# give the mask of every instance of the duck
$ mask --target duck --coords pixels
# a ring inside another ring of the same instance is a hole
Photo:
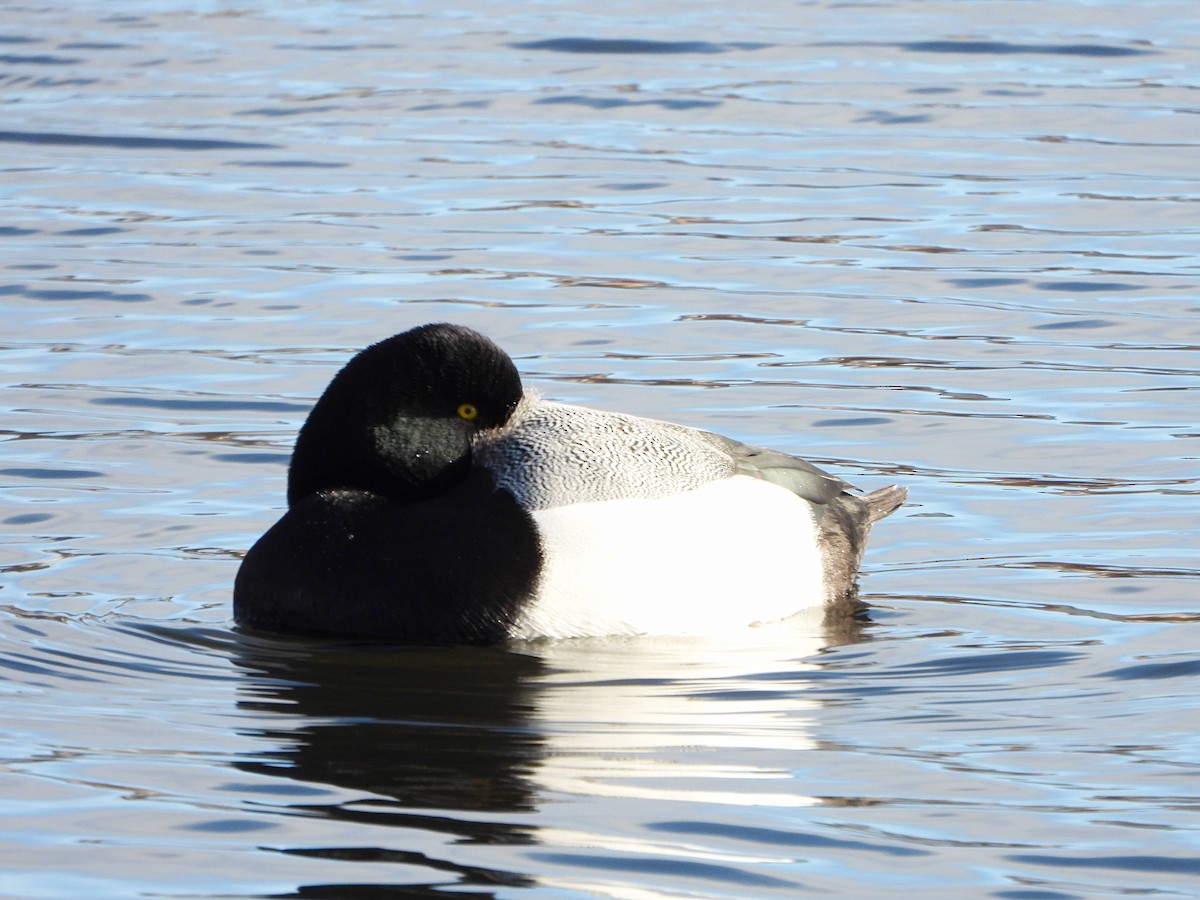
[[[244,554],[233,585],[233,615],[239,628],[252,631],[401,643],[486,644],[509,641],[641,635],[723,634],[816,609],[861,608],[856,599],[859,568],[872,525],[904,504],[908,490],[894,485],[861,495],[845,481],[798,457],[674,423],[556,402],[525,389],[512,358],[487,336],[459,324],[435,323],[406,330],[357,352],[331,380],[298,432],[287,473],[287,510]]]

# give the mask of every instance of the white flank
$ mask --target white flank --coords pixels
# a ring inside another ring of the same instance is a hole
[[[523,613],[511,636],[518,638],[595,636],[629,634],[709,634],[782,618],[824,603],[824,578],[814,519],[809,504],[777,485],[738,475],[669,498],[620,500],[575,504],[533,513],[543,543],[545,566],[536,599]]]

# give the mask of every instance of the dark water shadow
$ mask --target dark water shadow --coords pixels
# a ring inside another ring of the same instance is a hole
[[[311,406],[282,401],[224,400],[169,398],[164,399],[133,396],[91,398],[89,402],[95,405],[145,409],[167,410],[179,412],[213,412],[252,411],[268,413],[306,413]]]
[[[857,41],[838,41],[818,42],[811,45],[817,47],[893,47],[907,52],[988,56],[1025,55],[1069,56],[1095,58],[1130,57],[1157,55],[1157,50],[1133,46],[1085,43],[1069,44],[1042,44],[987,40],[955,39],[937,39],[931,40],[896,43]]]
[[[265,149],[277,149],[280,145],[268,143],[248,142],[213,139],[158,138],[154,137],[36,132],[0,131],[0,143],[114,148],[119,149],[153,149],[190,151]]]
[[[655,106],[669,110],[684,110],[722,106],[721,101],[664,99],[635,100],[611,97],[589,97],[581,95],[563,95],[543,98],[534,101],[535,105],[576,105],[596,109],[606,109],[645,106]]]
[[[54,56],[46,54],[17,54],[8,53],[0,55],[0,64],[9,65],[43,65],[56,66],[77,65],[85,61],[76,57],[70,57]]]
[[[0,476],[44,480],[77,480],[104,477],[105,473],[97,470],[53,468],[47,467],[11,467],[0,469]]]
[[[106,301],[133,303],[147,302],[153,299],[151,295],[139,292],[115,291],[104,289],[47,289],[33,288],[19,284],[0,285],[0,296],[20,296],[35,300],[53,302]]]
[[[756,50],[774,46],[766,43],[748,42],[716,43],[705,41],[668,41],[622,38],[559,37],[525,42],[513,42],[508,44],[511,48],[582,54],[633,54],[656,55],[687,54],[716,54],[742,50]]]
[[[898,44],[901,49],[912,52],[999,55],[1028,54],[1097,57],[1121,57],[1154,55],[1156,51],[1131,47],[1100,44],[1031,44],[1000,41],[966,40],[932,40]]]

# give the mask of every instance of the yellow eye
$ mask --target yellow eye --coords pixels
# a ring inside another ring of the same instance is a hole
[[[478,417],[479,411],[475,405],[468,403],[464,403],[459,405],[456,411],[458,416],[465,420],[473,420]]]

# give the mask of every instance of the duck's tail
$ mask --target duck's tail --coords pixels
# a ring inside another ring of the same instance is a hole
[[[865,495],[861,499],[868,504],[868,522],[872,524],[892,513],[903,504],[907,497],[908,489],[899,485],[893,485],[888,487],[877,490]]]
[[[895,485],[860,496],[845,492],[828,505],[820,521],[820,539],[825,570],[827,612],[833,613],[837,610],[857,610],[860,605],[857,601],[857,575],[872,525],[895,511],[907,498],[907,488]]]

